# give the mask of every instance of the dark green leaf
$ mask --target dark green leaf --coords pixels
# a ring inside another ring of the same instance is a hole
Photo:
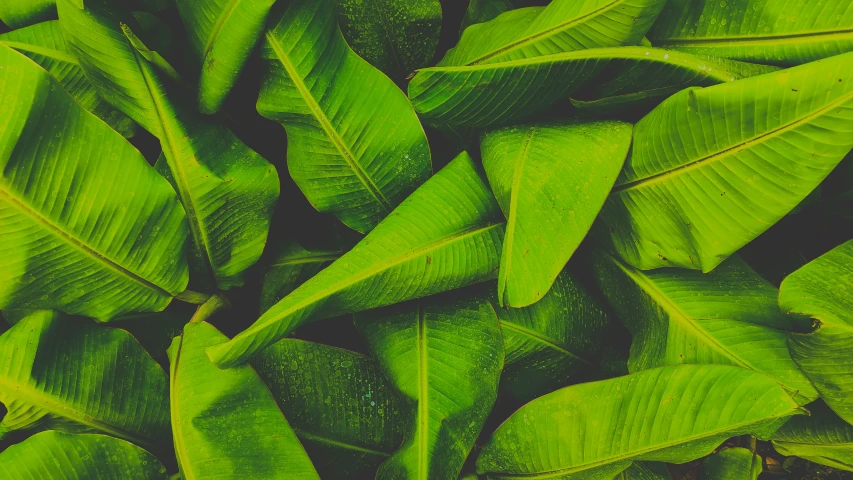
[[[853,471],[853,427],[844,421],[822,402],[816,402],[808,406],[810,413],[809,417],[801,416],[792,418],[775,433],[772,438],[774,448],[780,453],[784,455],[801,457],[812,462],[848,471]]]
[[[700,474],[700,480],[758,480],[759,475],[763,469],[763,461],[760,456],[745,448],[728,448],[709,456],[704,460]]]

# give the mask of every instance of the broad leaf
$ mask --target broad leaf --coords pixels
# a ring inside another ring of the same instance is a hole
[[[86,111],[44,70],[27,57],[4,45],[0,45],[0,118],[4,123],[0,131],[0,308],[21,309],[48,308],[107,320],[127,312],[161,310],[187,285],[187,269],[183,251],[187,236],[184,213],[175,198],[175,193],[127,141],[92,114]]]
[[[348,226],[362,233],[370,231],[431,174],[430,152],[424,131],[405,95],[386,77],[350,50],[338,28],[334,0],[294,0],[280,3],[274,11],[262,45],[263,81],[257,107],[261,115],[284,124],[288,135],[288,168],[291,176],[308,199],[318,210],[333,214]]]
[[[107,436],[87,434],[70,434],[53,431],[48,431],[36,435],[18,444],[9,447],[0,454],[0,476],[9,479],[85,480],[104,479],[165,480],[169,478],[165,468],[154,456],[144,450],[125,441]]]
[[[86,0],[84,10],[79,9],[69,0],[59,0],[58,5],[61,26],[71,49],[101,96],[159,139],[163,150],[157,169],[173,184],[186,211],[192,239],[190,261],[194,283],[207,290],[215,286],[223,290],[242,283],[242,273],[257,261],[264,248],[272,210],[279,193],[278,176],[272,165],[246,146],[227,129],[202,119],[174,98],[186,101],[187,94],[168,88],[161,67],[166,68],[157,52],[147,50],[133,34],[141,28],[133,17],[109,0]],[[150,63],[148,59],[161,63],[159,67]]]
[[[853,427],[841,419],[822,402],[817,402],[807,406],[811,414],[807,417],[795,417],[790,420],[775,433],[772,438],[774,448],[782,455],[797,456],[816,463],[847,471],[853,471]]]
[[[624,377],[568,387],[534,400],[523,407],[502,424],[485,445],[477,461],[478,472],[487,474],[492,479],[504,478],[609,480],[638,460],[684,463],[707,455],[723,441],[733,436],[747,434],[766,439],[789,417],[802,411],[783,388],[765,375],[739,367],[716,365],[680,365],[647,370]]]
[[[341,256],[346,250],[333,248],[321,249],[306,249],[292,239],[279,246],[277,252],[272,261],[266,268],[263,280],[260,303],[261,311],[266,311],[297,288],[301,284],[308,280]]]
[[[634,462],[628,468],[617,475],[613,480],[673,480],[665,464],[653,462]]]
[[[763,461],[762,457],[745,448],[728,448],[707,457],[703,462],[699,477],[700,480],[758,480],[759,476],[763,469]]]
[[[165,372],[127,332],[94,324],[88,321],[41,314],[35,314],[25,318],[0,337],[0,399],[8,411],[0,424],[0,435],[11,431],[41,429],[49,427],[80,431],[95,431],[125,439],[147,448],[160,449],[168,445],[169,427],[168,392]]]
[[[665,269],[644,272],[636,269],[605,253],[599,252],[595,258],[595,272],[600,288],[633,337],[628,367],[633,372],[666,365],[687,364],[715,364],[734,365],[764,373],[798,394],[798,399],[802,405],[817,398],[818,394],[791,358],[787,346],[787,331],[798,328],[806,329],[786,318],[777,305],[777,290],[737,257],[731,258],[709,274],[689,270]]]
[[[588,111],[607,113],[617,107],[651,107],[667,96],[690,86],[709,86],[772,71],[774,67],[752,65],[740,62],[696,56],[685,53],[646,47],[618,47],[614,48],[597,48],[473,66],[441,66],[420,70],[409,85],[409,94],[416,110],[428,121],[458,125],[483,126],[506,123],[528,117],[572,96],[576,106]]]
[[[96,115],[125,137],[134,136],[136,124],[129,118],[104,101],[86,77],[76,58],[69,50],[63,37],[58,21],[48,21],[0,35],[0,42],[26,55],[45,69],[66,89],[83,108]]]
[[[815,260],[788,276],[782,283],[779,294],[779,304],[783,311],[813,318],[817,328],[811,333],[801,334],[793,333],[789,335],[788,344],[792,357],[813,384],[827,404],[842,418],[853,425],[853,358],[850,354],[850,347],[853,343],[853,298],[850,294],[853,288],[853,241],[849,241]]]
[[[495,278],[498,267],[504,224],[499,208],[484,178],[484,174],[467,153],[463,153],[424,184],[355,247],[276,304],[251,326],[227,343],[209,349],[208,354],[217,365],[224,368],[242,363],[255,353],[285,336],[307,321],[380,307],[453,289]]]
[[[602,213],[602,232],[608,235],[616,251],[633,266],[644,269],[672,266],[709,271],[788,213],[813,190],[853,147],[853,78],[848,74],[853,64],[853,53],[713,87],[688,89],[670,97],[635,125],[633,150]]]
[[[0,21],[13,29],[17,29],[55,18],[56,18],[55,0],[3,0],[0,4]]]
[[[495,401],[504,357],[502,340],[496,312],[490,304],[465,295],[449,294],[355,315],[355,326],[362,332],[383,369],[400,392],[409,400],[411,407],[406,438],[401,448],[379,468],[376,479],[456,479]]]
[[[188,323],[182,336],[174,340],[169,350],[171,369],[170,382],[171,416],[175,450],[183,479],[237,479],[256,478],[288,480],[293,479],[319,479],[305,451],[269,391],[252,368],[247,365],[221,371],[210,362],[203,352],[206,347],[222,342],[227,338],[208,323]]]
[[[639,44],[645,33],[650,27],[665,4],[665,0],[554,0],[546,7],[533,7],[509,11],[488,22],[471,26],[465,30],[457,46],[450,50],[438,65],[444,66],[479,65],[525,59],[551,54],[591,48]]]
[[[515,6],[513,0],[470,0],[461,23],[460,31],[464,31],[468,27],[474,24],[483,23],[492,20],[508,10],[512,10]]]
[[[404,411],[404,405],[373,359],[353,352],[295,339],[283,339],[261,352],[252,362],[259,376],[269,388],[314,463],[321,478],[372,478],[380,464],[399,447],[403,439],[403,423],[400,419]]]
[[[519,400],[526,401],[587,377],[597,368],[597,362],[608,321],[604,308],[567,269],[557,276],[552,288],[541,300],[525,308],[501,308],[498,303],[495,282],[489,282],[473,288],[478,290],[476,298],[489,303],[498,315],[506,354],[504,367],[501,377],[501,389]]]
[[[226,99],[263,32],[267,17],[275,0],[177,0],[177,8],[186,30],[190,45],[201,72],[198,84],[198,104],[202,113],[213,113],[219,110]]]
[[[618,175],[631,144],[632,125],[623,122],[603,121],[538,124],[511,127],[487,132],[482,136],[481,147],[484,168],[495,196],[507,219],[498,283],[498,297],[502,306],[516,308],[531,305],[543,297],[590,229]]]
[[[399,84],[403,82],[407,76],[417,69],[431,64],[438,44],[440,31],[442,24],[442,8],[439,0],[337,0],[338,20],[344,37],[352,49],[361,57]]]
[[[792,66],[828,57],[853,50],[853,4],[845,0],[830,0],[823,2],[808,0],[731,0],[727,2],[712,0],[670,0],[647,36],[655,46],[679,49],[693,53],[712,55],[759,63]]]

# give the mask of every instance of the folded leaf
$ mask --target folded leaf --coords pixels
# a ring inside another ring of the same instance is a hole
[[[198,103],[202,113],[214,113],[220,109],[262,34],[267,17],[275,0],[177,0],[177,8],[186,30],[190,45],[201,71],[198,87]]]
[[[3,0],[0,4],[0,21],[13,29],[17,29],[55,18],[56,18],[55,0]]]
[[[163,69],[171,69],[157,52],[148,50],[133,34],[141,28],[132,16],[118,8],[118,3],[107,0],[85,0],[85,9],[80,9],[68,0],[59,0],[58,5],[61,25],[71,50],[79,60],[82,67],[103,98],[136,121],[141,126],[159,138],[163,151],[157,169],[173,184],[186,211],[192,239],[190,261],[194,282],[202,289],[217,287],[223,290],[242,283],[242,273],[257,261],[265,245],[271,214],[279,192],[278,177],[272,165],[246,146],[228,129],[203,119],[174,98],[186,100],[186,93],[168,95]]]
[[[554,0],[546,7],[534,7],[509,11],[488,22],[471,26],[465,30],[457,46],[450,50],[438,65],[445,66],[478,65],[524,59],[551,54],[590,48],[639,44],[645,33],[649,29],[666,2],[662,0]]]
[[[786,318],[777,305],[778,290],[737,257],[730,258],[709,274],[689,270],[663,269],[645,272],[638,270],[603,252],[598,252],[595,258],[595,273],[600,288],[633,337],[628,367],[631,372],[668,365],[685,364],[715,364],[734,365],[764,373],[798,394],[798,402],[805,404],[817,398],[817,392],[791,358],[787,346],[787,331],[803,327]]]
[[[853,5],[845,0],[829,0],[825,2],[815,2],[811,0],[731,0],[727,2],[712,0],[671,0],[647,36],[655,46],[679,49],[693,53],[712,55],[759,63],[789,66],[802,64],[853,50]]]
[[[502,340],[496,312],[489,303],[455,292],[448,296],[430,298],[355,315],[355,325],[363,334],[383,369],[400,392],[410,401],[411,409],[406,438],[401,448],[381,466],[376,476],[378,480],[417,479],[456,479],[495,401],[504,357]]]
[[[847,471],[853,471],[853,427],[840,418],[822,402],[817,402],[807,406],[811,414],[807,417],[794,417],[779,429],[772,437],[773,445],[778,453],[788,456],[797,456],[816,463]]]
[[[47,72],[27,57],[4,45],[0,45],[0,116],[5,123],[0,130],[0,309],[55,309],[107,320],[126,312],[162,310],[187,285],[187,267],[183,256],[187,233],[182,210],[172,190],[125,139],[79,105]]]
[[[853,52],[786,70],[710,87],[689,89],[670,97],[635,125],[633,150],[602,212],[601,231],[609,236],[615,250],[632,265],[641,269],[675,266],[709,271],[783,217],[814,189],[853,147],[853,78],[848,74],[853,64]]]
[[[842,419],[853,425],[853,358],[850,354],[850,347],[853,343],[853,297],[849,294],[853,288],[853,241],[848,241],[789,275],[782,283],[779,294],[779,304],[783,311],[812,318],[816,324],[814,332],[803,334],[791,333],[788,338],[788,347],[794,360],[814,385],[822,398]]]
[[[125,137],[133,137],[136,126],[132,120],[104,101],[86,77],[76,58],[69,50],[63,37],[58,21],[47,21],[0,35],[0,43],[19,51],[43,67],[66,89],[83,108],[96,115]]]
[[[482,135],[481,148],[484,168],[495,196],[507,219],[498,283],[498,297],[502,306],[516,308],[531,305],[543,297],[590,229],[618,175],[631,144],[632,125],[623,122],[603,121],[523,125],[490,131]]]
[[[338,258],[344,253],[344,249],[306,249],[296,242],[291,240],[279,246],[277,255],[267,267],[263,280],[260,305],[262,311],[266,311],[294,290],[300,285],[311,278]]]
[[[217,369],[204,354],[204,348],[224,341],[226,337],[209,324],[203,322],[187,324],[181,337],[176,338],[169,349],[171,367],[170,386],[172,428],[174,433],[174,444],[182,476],[186,479],[240,479],[253,478],[276,479],[319,479],[305,451],[269,391],[252,368],[247,365],[225,370]]]
[[[488,478],[530,478],[608,480],[631,465],[632,460],[640,460],[682,463],[706,456],[729,437],[746,434],[767,438],[789,417],[801,411],[783,388],[765,375],[739,367],[716,365],[682,365],[652,369],[619,378],[567,387],[532,401],[520,409],[501,425],[485,445],[477,461],[478,472],[488,474]]]
[[[294,0],[280,3],[273,14],[261,50],[264,73],[257,109],[263,116],[284,124],[288,134],[288,168],[293,179],[308,199],[318,210],[333,214],[348,226],[362,233],[370,231],[431,174],[430,152],[424,131],[405,95],[386,77],[352,52],[347,45],[337,26],[334,0]]]
[[[161,449],[169,443],[169,417],[166,373],[127,332],[69,318],[40,314],[35,314],[23,319],[0,337],[0,399],[8,411],[0,424],[0,436],[8,431],[41,429],[49,427],[78,431],[95,431],[125,439],[147,448]]]
[[[266,349],[253,359],[252,364],[260,377],[269,388],[314,463],[321,478],[372,478],[380,464],[396,450],[402,442],[404,423],[400,420],[404,405],[373,359],[353,352],[295,339],[284,339]]]
[[[617,106],[649,108],[667,96],[690,86],[709,86],[772,71],[774,67],[752,65],[728,60],[716,59],[648,47],[618,47],[614,48],[596,48],[472,66],[441,66],[420,70],[409,85],[409,95],[416,110],[428,121],[459,125],[482,126],[501,124],[528,117],[572,96],[574,105],[589,111],[606,113]]]
[[[407,76],[417,69],[431,64],[438,44],[440,31],[442,24],[442,8],[439,0],[337,0],[338,20],[344,37],[352,49],[361,57],[399,84],[403,82]]]
[[[246,360],[255,353],[287,335],[307,321],[384,306],[457,288],[495,278],[499,264],[499,254],[504,225],[500,210],[484,178],[484,174],[467,153],[463,153],[424,184],[355,247],[276,304],[251,326],[227,343],[209,349],[208,355],[220,367],[234,366]]]
[[[759,476],[763,469],[763,462],[762,457],[745,448],[728,448],[707,457],[703,462],[699,478],[702,480],[758,480]]]
[[[614,478],[613,480],[673,480],[665,464],[652,462],[635,462],[629,467]]]
[[[69,434],[52,431],[48,431],[36,435],[18,444],[10,446],[0,454],[0,477],[12,479],[86,480],[103,479],[165,480],[169,478],[166,469],[154,456],[142,449],[127,442],[109,436],[86,434]]]

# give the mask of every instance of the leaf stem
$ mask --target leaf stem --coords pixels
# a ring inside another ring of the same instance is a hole
[[[207,302],[211,297],[211,295],[203,293],[195,292],[190,290],[186,290],[181,293],[177,294],[174,298],[187,303],[201,305]]]
[[[752,453],[756,453],[757,449],[757,441],[756,437],[750,435],[749,440],[749,448]]]
[[[220,294],[217,294],[209,297],[207,301],[199,307],[193,316],[190,320],[190,323],[199,323],[208,319],[220,311],[230,307],[230,302]]]

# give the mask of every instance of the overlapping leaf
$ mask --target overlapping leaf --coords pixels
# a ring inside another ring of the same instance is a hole
[[[147,448],[161,449],[168,445],[169,431],[168,393],[165,372],[126,331],[50,315],[34,314],[22,320],[0,337],[0,399],[8,411],[0,423],[0,435],[11,431],[41,429],[48,427],[79,431],[94,431],[125,439]]]
[[[56,18],[55,0],[4,0],[0,5],[0,21],[13,29],[17,29],[55,18]]]
[[[807,417],[795,417],[790,420],[775,433],[772,438],[774,448],[781,454],[789,456],[797,456],[813,462],[848,471],[853,471],[853,427],[840,418],[822,402],[816,402],[807,406],[811,414]]]
[[[206,347],[222,342],[227,338],[208,323],[188,323],[182,336],[174,340],[169,350],[171,369],[170,382],[171,416],[175,450],[183,479],[236,479],[256,478],[288,480],[293,479],[319,479],[305,451],[269,391],[252,368],[247,365],[221,370],[212,365],[203,352]]]
[[[718,365],[680,365],[647,370],[624,377],[567,387],[528,403],[502,424],[485,445],[477,461],[478,472],[492,478],[581,478],[585,480],[608,480],[631,465],[633,460],[644,460],[683,463],[705,456],[729,437],[744,434],[767,438],[789,417],[801,410],[781,386],[765,375],[738,367]]]
[[[618,107],[631,108],[649,108],[669,95],[691,86],[709,86],[772,71],[773,67],[755,65],[648,47],[592,48],[591,49],[552,54],[523,59],[469,66],[441,66],[420,70],[409,85],[409,94],[416,109],[426,120],[457,125],[482,126],[508,123],[528,117],[572,96],[577,107],[588,111],[610,113]]]
[[[198,106],[203,113],[213,113],[219,110],[238,78],[245,64],[262,34],[267,17],[275,0],[176,0],[177,8],[187,32],[189,41],[201,71],[198,86]]]
[[[718,56],[752,62],[785,66],[797,65],[853,50],[853,4],[845,0],[829,0],[822,2],[806,0],[731,0],[724,2],[713,0],[670,0],[648,35],[654,46],[678,49],[694,53]]]
[[[484,168],[495,196],[507,219],[498,283],[498,297],[502,306],[516,308],[531,305],[543,297],[588,232],[615,182],[631,144],[632,125],[623,122],[601,121],[523,125],[490,131],[482,136],[481,148]]]
[[[51,308],[107,320],[127,312],[161,310],[187,285],[187,268],[184,254],[187,234],[184,214],[171,188],[124,138],[78,104],[45,70],[23,55],[4,45],[0,45],[0,182],[0,308]]]
[[[756,370],[769,376],[798,394],[798,399],[804,404],[817,398],[817,392],[791,358],[787,346],[787,330],[809,328],[785,318],[777,304],[777,290],[738,258],[731,258],[709,274],[687,270],[663,269],[645,272],[638,270],[607,254],[600,252],[595,256],[595,271],[600,288],[632,335],[633,341],[628,366],[632,372],[665,365],[686,364],[728,364]]]
[[[313,461],[321,478],[372,478],[379,465],[399,447],[403,438],[403,403],[373,359],[353,352],[295,339],[283,339],[261,352],[252,362],[258,374],[270,390]]]
[[[108,0],[86,0],[84,9],[80,9],[70,0],[60,0],[58,4],[61,25],[71,50],[79,60],[82,67],[103,98],[160,139],[163,152],[156,168],[173,184],[186,211],[192,240],[190,260],[194,283],[203,288],[217,287],[223,290],[242,283],[242,273],[257,261],[265,245],[271,213],[279,192],[278,178],[274,168],[224,127],[203,120],[179,102],[186,94],[167,87],[167,79],[176,75],[158,53],[147,49],[133,34],[141,28],[133,17]]]
[[[70,434],[52,431],[47,431],[36,435],[18,444],[9,447],[0,454],[0,476],[10,479],[99,480],[165,480],[170,478],[162,464],[151,454],[140,448],[122,440],[103,435],[83,434]]]
[[[635,126],[633,150],[602,212],[602,230],[618,253],[633,266],[643,269],[672,266],[708,271],[778,221],[808,195],[853,147],[853,78],[848,74],[853,66],[853,53],[713,87],[688,89],[670,97]]]
[[[406,77],[417,69],[431,64],[439,38],[442,21],[442,8],[439,0],[337,0],[338,20],[343,34],[351,48],[360,56],[399,84],[403,82]]]
[[[654,462],[634,462],[628,468],[616,476],[613,480],[673,480],[665,464]]]
[[[376,479],[438,479],[457,478],[479,432],[495,401],[504,357],[502,340],[496,312],[490,304],[462,294],[425,299],[356,315],[355,322],[390,379],[409,401],[412,408],[405,440],[401,448],[379,468]]]
[[[277,255],[267,267],[264,276],[260,302],[261,312],[269,309],[303,283],[321,271],[344,253],[344,249],[327,248],[307,249],[296,242],[291,240],[279,246]]]
[[[467,153],[463,153],[424,184],[355,247],[276,304],[251,326],[226,343],[207,350],[210,357],[220,367],[234,366],[246,360],[253,354],[288,334],[307,321],[384,306],[496,278],[504,227],[500,210],[484,178],[484,174]]]
[[[405,95],[386,77],[352,52],[338,29],[335,12],[335,0],[294,0],[280,3],[274,10],[261,50],[264,73],[257,109],[262,115],[283,124],[288,132],[288,168],[291,176],[308,199],[318,210],[333,214],[348,226],[362,233],[370,231],[431,174],[431,159],[425,133]]]
[[[850,348],[853,343],[853,298],[850,294],[853,289],[853,241],[849,241],[815,260],[788,276],[780,286],[779,303],[783,311],[815,319],[816,328],[813,332],[803,334],[793,333],[789,335],[788,344],[792,357],[813,384],[823,399],[842,419],[853,425],[853,358],[850,354]]]
[[[763,469],[763,458],[746,448],[728,448],[711,455],[704,460],[699,476],[700,480],[758,480],[759,476]]]

